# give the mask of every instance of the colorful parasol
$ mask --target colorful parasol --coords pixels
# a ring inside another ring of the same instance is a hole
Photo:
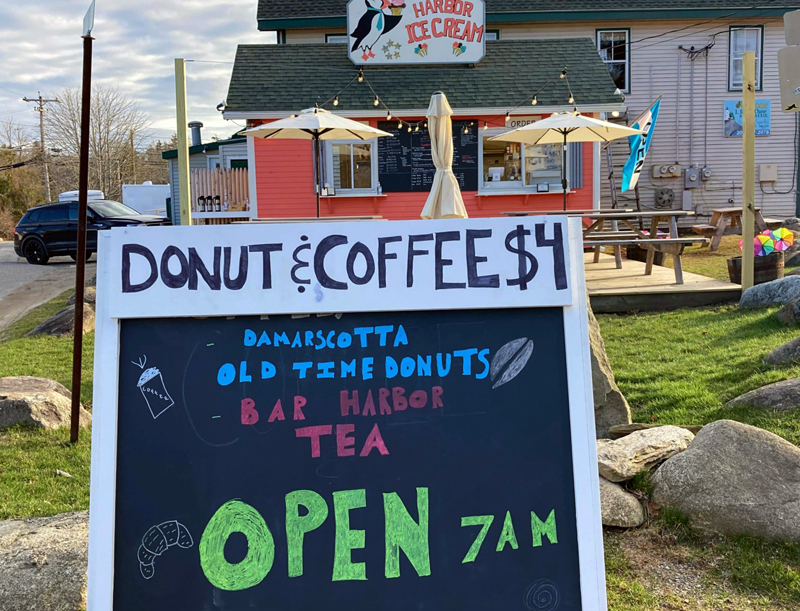
[[[775,249],[775,240],[770,236],[760,234],[755,237],[754,242],[754,252],[755,256],[765,256],[771,254]]]
[[[775,243],[774,249],[780,252],[788,250],[793,245],[794,239],[794,234],[791,230],[784,228],[779,228],[772,232],[772,237]]]

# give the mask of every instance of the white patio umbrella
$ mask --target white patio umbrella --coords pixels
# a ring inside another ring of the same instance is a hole
[[[562,172],[563,206],[566,211],[567,180],[566,175],[566,147],[568,142],[607,142],[647,132],[581,115],[578,111],[572,113],[554,114],[550,117],[535,122],[491,138],[493,140],[524,143],[530,145],[555,144],[562,144]]]
[[[428,128],[431,144],[432,159],[436,170],[430,192],[425,205],[421,213],[421,218],[426,219],[453,218],[469,218],[464,204],[457,179],[452,171],[453,159],[453,137],[451,116],[453,112],[444,93],[436,92],[432,97],[426,114],[428,121]]]
[[[322,189],[320,144],[320,140],[345,140],[349,139],[370,140],[377,137],[392,136],[392,134],[332,113],[324,109],[316,107],[304,110],[299,114],[255,127],[241,132],[241,135],[257,138],[270,139],[304,139],[314,141],[315,157],[315,165],[318,182],[316,190],[317,217],[320,218],[320,194]]]

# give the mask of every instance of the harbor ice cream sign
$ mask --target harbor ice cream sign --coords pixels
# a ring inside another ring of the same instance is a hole
[[[349,0],[347,11],[349,57],[356,65],[477,63],[485,56],[485,6],[483,0],[419,0],[415,2],[404,0]]]

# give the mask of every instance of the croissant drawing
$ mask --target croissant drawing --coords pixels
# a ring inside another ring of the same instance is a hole
[[[140,563],[140,569],[142,576],[146,579],[152,578],[154,574],[154,559],[170,547],[177,546],[184,549],[193,546],[193,540],[186,526],[175,520],[171,520],[152,527],[146,532],[142,539],[142,543],[138,549],[137,556]]]

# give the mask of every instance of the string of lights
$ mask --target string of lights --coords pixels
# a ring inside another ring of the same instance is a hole
[[[363,68],[359,68],[357,73],[337,92],[318,106],[324,108],[327,104],[337,108],[340,103],[340,96],[356,82],[366,84],[373,97],[373,107],[385,109],[387,121],[397,120],[397,129],[401,130],[405,128],[408,132],[418,132],[420,127],[427,128],[427,119],[409,121],[396,115],[377,92],[364,73]],[[489,125],[502,118],[507,125],[511,118],[511,114],[519,109],[528,105],[535,106],[539,105],[539,96],[556,81],[564,80],[569,94],[567,103],[573,105],[573,112],[580,113],[568,77],[568,70],[565,66],[558,75],[554,76],[547,81],[537,90],[518,104],[501,114],[485,119],[483,123],[483,129],[488,129]],[[469,133],[469,127],[475,126],[475,121],[471,121],[464,127],[464,133]],[[619,116],[619,112],[615,111],[612,116]]]

